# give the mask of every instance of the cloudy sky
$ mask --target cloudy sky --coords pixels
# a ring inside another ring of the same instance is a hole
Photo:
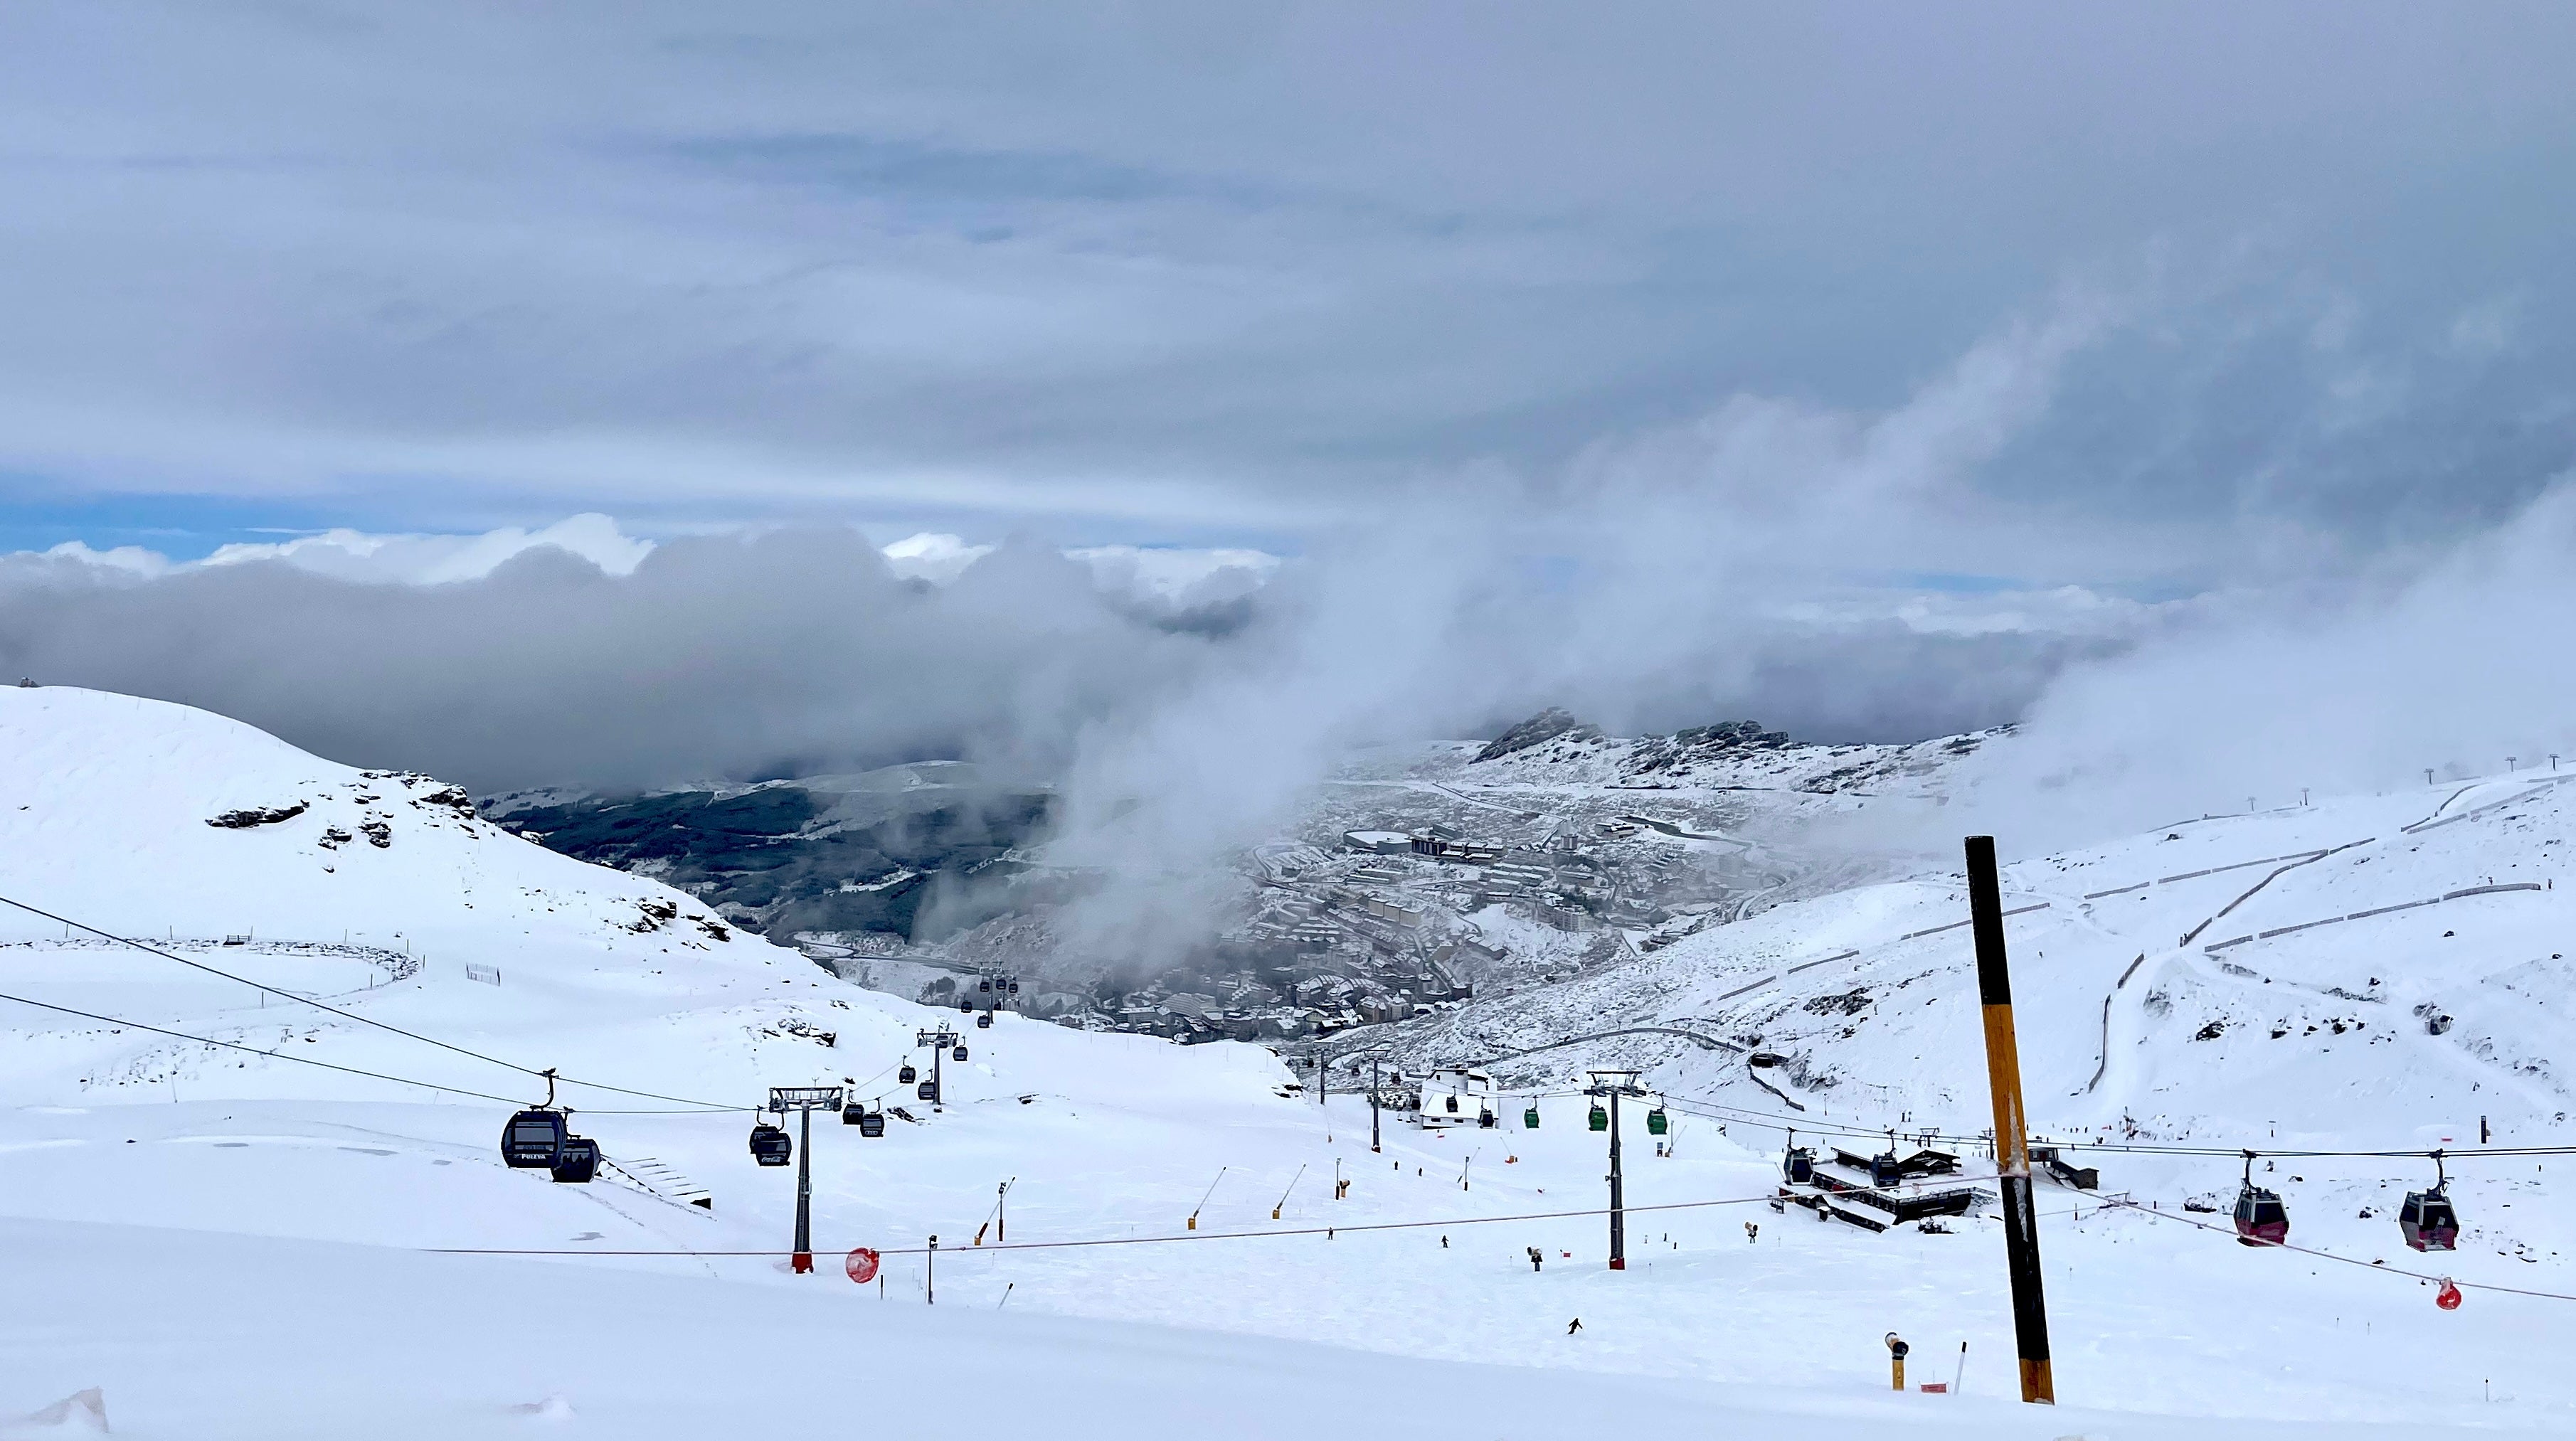
[[[988,704],[950,732],[1011,730],[1034,704],[1063,735],[1099,678],[991,700],[1046,627],[1075,624],[1057,563],[1098,573],[1099,675],[1180,677],[1167,653],[1260,628],[1239,607],[1256,581],[1285,617],[1337,616],[1334,588],[1407,597],[1431,616],[1405,644],[1455,660],[1435,691],[1378,694],[1436,728],[1566,699],[1640,726],[1748,710],[1825,734],[1920,734],[2014,717],[2067,665],[2251,604],[2401,587],[2534,506],[2576,459],[2576,12],[2557,5],[1089,6],[27,3],[0,11],[0,552],[80,547],[0,579],[0,663],[219,703],[343,751],[395,750],[506,780],[542,767],[439,749],[451,727],[308,713],[237,677],[296,661],[393,684],[360,650],[430,649],[465,673],[542,674],[625,617],[703,611],[666,586],[735,584],[740,561],[671,542],[854,526],[878,548],[927,533],[851,596],[838,540],[787,544],[853,629],[779,641],[794,585],[740,608],[710,648],[848,660],[766,750],[713,746],[713,720],[638,750],[621,775],[797,766],[896,653],[868,648],[928,606]],[[493,650],[489,595],[347,599],[349,584],[475,581],[538,535],[599,567],[509,577],[524,634]],[[978,601],[908,583],[1005,541]],[[486,716],[492,736],[518,737],[546,707],[533,695]],[[1248,569],[1200,560],[1139,580],[1174,549],[1257,553]],[[899,726],[849,756],[937,747]],[[123,579],[65,575],[119,549]],[[230,544],[236,572],[186,567]]]

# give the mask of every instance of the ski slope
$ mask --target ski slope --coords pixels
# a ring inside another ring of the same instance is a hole
[[[1605,1270],[1601,1148],[1563,1078],[1646,1040],[1553,1052],[1496,1129],[1425,1133],[1389,1115],[1376,1153],[1360,1098],[1305,1092],[1266,1050],[1081,1034],[1004,1013],[947,1067],[947,1105],[918,1104],[893,1079],[921,1030],[962,1019],[842,983],[651,882],[558,857],[472,817],[430,779],[352,771],[186,708],[57,688],[0,691],[0,894],[274,988],[269,992],[16,912],[0,931],[0,1148],[0,1244],[12,1259],[0,1419],[97,1386],[120,1433],[153,1436],[757,1435],[899,1425],[970,1435],[1285,1435],[1356,1424],[1427,1436],[1686,1435],[1819,1423],[2014,1437],[2425,1434],[2465,1426],[2565,1429],[2576,1400],[2547,1336],[2570,1303],[2481,1292],[2448,1315],[2411,1281],[2231,1242],[2060,1190],[2041,1193],[2061,1409],[2010,1403],[2010,1324],[1995,1223],[1875,1236],[1768,1209],[1778,1133],[1681,1110],[1665,1156],[1627,1112],[1631,1269]],[[2297,868],[2236,909],[2208,939],[2487,870],[2539,875],[2553,789],[2407,836],[2431,802],[2358,800],[2013,868],[2014,924],[2034,1110],[2069,1133],[2131,1116],[2159,1136],[2346,1133],[2362,1086],[2374,1137],[2454,1127],[2497,1086],[2496,1124],[2535,1135],[2553,1079],[2505,1080],[2548,1031],[2519,1008],[2539,982],[2500,961],[2543,936],[2556,891],[2496,893],[2225,949],[2241,976],[2174,936],[2252,881],[2235,871],[2087,901],[2083,894],[2230,861],[2395,835]],[[1964,931],[1888,940],[1960,915],[1939,877],[1807,902],[1701,935],[1630,967],[1451,1019],[1559,1037],[1638,1013],[1755,1032],[1804,1060],[1788,1096],[1820,1118],[1974,1122],[1980,1070],[1961,986]],[[795,1172],[754,1167],[744,1135],[766,1086],[845,1083],[913,1113],[874,1142],[824,1116],[812,1140],[817,1275],[787,1271]],[[2494,1256],[2497,1239],[2548,1252],[2545,1177],[2462,1171],[2463,1275],[2570,1291],[2554,1254]],[[550,1066],[582,1132],[625,1169],[577,1187],[500,1166],[493,1145],[512,1104],[542,1099]],[[2347,1221],[2386,1166],[2286,1181],[2298,1239],[2388,1255],[2394,1226]],[[1671,1041],[1631,1057],[1674,1095],[1780,1108],[1738,1061]],[[2457,1018],[2443,1037],[2268,1040],[2289,999],[2380,1023],[2430,999]],[[2105,1163],[2113,1186],[2172,1203],[2229,1181],[2229,1167],[2160,1156]],[[2331,935],[2384,920],[2382,1002],[2352,1001]],[[1964,1396],[1890,1395],[1881,1334],[1916,1344],[1916,1379],[1947,1379],[1965,1341]],[[885,1251],[881,1285],[852,1286],[837,1257],[861,1244]],[[1804,1002],[1859,987],[1904,998],[1826,1017]],[[2113,1064],[2091,1092],[2105,995],[2112,995]],[[227,828],[208,819],[301,806],[286,818]],[[2118,973],[2157,935],[2167,938],[2122,988]],[[985,1229],[1006,1181],[1008,1241]],[[2232,1016],[2212,1043],[2176,1038]]]

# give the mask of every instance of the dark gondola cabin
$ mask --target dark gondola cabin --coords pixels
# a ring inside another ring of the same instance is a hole
[[[511,1168],[544,1168],[552,1166],[568,1135],[568,1125],[562,1112],[544,1109],[530,1109],[518,1112],[505,1125],[500,1146],[505,1162]]]
[[[2460,1228],[2455,1212],[2444,1190],[2438,1187],[2431,1191],[2409,1191],[2400,1210],[2399,1223],[2406,1245],[2420,1252],[2455,1250]]]
[[[988,994],[992,992],[993,986],[989,978],[979,979],[978,988],[979,993]]]
[[[863,1138],[882,1138],[885,1133],[885,1115],[880,1109],[858,1113],[858,1121]]]
[[[2272,1190],[2255,1186],[2249,1180],[2243,1185],[2235,1206],[2233,1219],[2241,1244],[2252,1246],[2285,1244],[2289,1226],[2285,1207],[2280,1196]]]
[[[1530,1129],[1540,1129],[1541,1121],[1539,1109],[1533,1105],[1525,1110],[1524,1118],[1525,1128]]]
[[[907,1085],[913,1084],[918,1078],[918,1070],[912,1065],[907,1063],[902,1066],[898,1072],[899,1083]]]
[[[764,1123],[756,1124],[751,1132],[748,1143],[750,1151],[757,1164],[766,1167],[786,1166],[790,1162],[793,1152],[793,1140],[784,1128]]]
[[[1810,1184],[1814,1179],[1814,1157],[1811,1148],[1791,1146],[1785,1151],[1782,1166],[1782,1173],[1785,1180],[1794,1184]]]
[[[566,1138],[550,1168],[551,1178],[556,1183],[588,1183],[594,1179],[601,1158],[596,1141],[589,1138],[574,1136]]]
[[[1660,1136],[1668,1134],[1669,1124],[1667,1114],[1663,1107],[1657,1106],[1647,1114],[1647,1127],[1650,1135]]]
[[[993,1024],[993,1014],[989,1011],[977,1015],[976,1024],[979,1029],[990,1029]]]
[[[1495,1128],[1498,1124],[1498,1115],[1489,1109],[1480,1111],[1477,1124],[1481,1128]]]
[[[937,1085],[934,1081],[924,1080],[919,1083],[916,1089],[917,1099],[926,1102],[935,1102],[939,1099]]]
[[[1902,1165],[1893,1150],[1872,1157],[1869,1169],[1872,1184],[1881,1188],[1890,1188],[1898,1184],[1903,1178]]]
[[[963,1063],[969,1059],[969,1052],[967,1047],[962,1043],[955,1046],[952,1052],[951,1059],[956,1062]]]
[[[973,1002],[971,1000],[961,1000],[959,1007],[961,1013],[970,1013],[973,1009]]]
[[[1609,1114],[1605,1108],[1596,1103],[1590,1107],[1588,1115],[1588,1129],[1595,1132],[1606,1131],[1609,1127]]]

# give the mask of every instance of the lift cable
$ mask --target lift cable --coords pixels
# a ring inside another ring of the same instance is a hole
[[[152,1033],[208,1046],[226,1048],[273,1059],[287,1060],[368,1078],[418,1086],[515,1106],[521,1103],[515,1098],[498,1096],[449,1085],[373,1071],[302,1056],[283,1050],[272,1050],[163,1028],[2,992],[0,999],[116,1026]]]
[[[641,1098],[667,1101],[708,1111],[740,1112],[751,1108],[638,1090],[548,1073],[441,1040],[229,972],[128,937],[119,936],[2,895],[1,903],[74,929],[166,959],[272,995],[524,1075]]]
[[[2285,1242],[2264,1243],[2270,1249],[2278,1249],[2434,1284],[2446,1282],[2464,1289],[2474,1289],[2544,1299],[2576,1301],[2576,1294],[2559,1293],[2465,1280],[2395,1267]],[[2133,1201],[2104,1200],[2101,1209],[2130,1211],[2154,1220],[2174,1221],[2239,1240],[2235,1229],[2200,1221],[2189,1216],[2142,1206]]]
[[[1141,1237],[1102,1238],[941,1248],[937,1254],[951,1256],[1008,1251],[1057,1250],[1224,1240],[1322,1236],[1415,1229],[1452,1229],[1485,1224],[1597,1218],[1611,1214],[1604,1208],[1513,1215],[1270,1229],[1234,1232],[1184,1232]],[[796,1254],[777,1250],[614,1250],[558,1248],[422,1248],[425,1254],[462,1255],[765,1258]],[[1764,1203],[1775,1198],[1767,1195],[1624,1207],[1628,1215]],[[878,1256],[929,1254],[929,1247],[877,1247]],[[2059,1219],[2080,1214],[2081,1208],[2041,1213],[2043,1219]]]
[[[0,1001],[7,1001],[104,1023],[116,1027],[137,1030],[203,1045],[241,1051],[249,1054],[308,1065],[355,1075],[516,1106],[523,1104],[518,1098],[493,1095],[450,1084],[358,1068],[299,1055],[287,1050],[272,1050],[151,1025],[7,993],[0,993]],[[711,1114],[705,1107],[685,1110],[639,1109],[584,1110],[581,1114],[631,1116],[688,1115]]]
[[[2440,1147],[2349,1149],[2214,1146],[2045,1139],[2033,1136],[2030,1143],[2066,1151],[2098,1151],[2158,1155],[2222,1157],[2239,1160],[2250,1151],[2258,1158],[2285,1159],[2320,1158],[2421,1158],[2438,1151],[2451,1160],[2576,1154],[2576,1146],[2480,1147],[2463,1150]],[[1890,1133],[1948,1145],[1981,1147],[1991,1145],[1991,1135],[1967,1135],[1900,1124],[1869,1129],[1836,1126],[1832,1123],[1751,1110],[1697,1097],[1667,1098],[1668,1106],[1702,1117],[1822,1136],[1883,1139]]]

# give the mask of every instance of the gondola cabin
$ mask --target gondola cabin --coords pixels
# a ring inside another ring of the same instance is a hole
[[[911,1085],[918,1079],[918,1072],[916,1067],[908,1063],[901,1066],[898,1072],[898,1080],[900,1084]]]
[[[1416,1124],[1430,1130],[1454,1126],[1487,1124],[1484,1118],[1495,1111],[1494,1082],[1488,1073],[1465,1067],[1436,1067],[1421,1083],[1415,1115]]]
[[[1921,1148],[1903,1157],[1892,1150],[1873,1154],[1832,1147],[1830,1159],[1819,1159],[1807,1148],[1791,1145],[1784,1158],[1779,1201],[1808,1207],[1824,1220],[1840,1220],[1870,1232],[1883,1232],[1899,1224],[1968,1213],[1975,1205],[1976,1191],[1960,1177],[1961,1161],[1957,1154]]]
[[[788,1165],[793,1155],[793,1140],[784,1128],[764,1123],[754,1125],[749,1138],[749,1149],[757,1164],[766,1167],[776,1167]]]
[[[2249,1180],[2242,1188],[2234,1209],[2233,1220],[2241,1244],[2250,1246],[2285,1245],[2289,1227],[2285,1207],[2280,1196],[2274,1191],[2252,1185]]]
[[[2453,1207],[2444,1190],[2438,1188],[2431,1191],[2409,1191],[2400,1210],[2399,1225],[2406,1245],[2420,1252],[2455,1250],[2460,1227]]]
[[[976,1019],[976,1024],[979,1029],[990,1029],[994,1024],[992,1012],[988,1011],[979,1014]]]
[[[929,1080],[924,1080],[919,1083],[916,1089],[916,1099],[926,1102],[937,1102],[939,1098],[937,1083]]]
[[[961,1043],[955,1046],[951,1054],[951,1059],[956,1062],[963,1063],[969,1059],[968,1047]]]
[[[596,1141],[589,1138],[573,1136],[566,1138],[550,1168],[551,1179],[558,1183],[588,1183],[594,1179],[600,1160],[600,1153]]]
[[[880,1110],[871,1110],[858,1113],[858,1121],[863,1138],[882,1138],[885,1133],[885,1114]]]
[[[973,1009],[973,1001],[970,999],[960,1001],[959,1008],[961,1013],[970,1013]]]
[[[1588,1129],[1595,1132],[1603,1132],[1609,1129],[1610,1117],[1606,1108],[1596,1102],[1588,1109]]]
[[[518,1112],[505,1125],[500,1147],[507,1166],[514,1168],[546,1168],[552,1166],[569,1133],[564,1113],[546,1109],[531,1109]]]
[[[1540,1128],[1541,1121],[1539,1109],[1533,1104],[1525,1110],[1524,1121],[1526,1129],[1536,1129]]]
[[[1647,1128],[1650,1135],[1661,1136],[1668,1134],[1669,1122],[1665,1109],[1659,1105],[1648,1112],[1647,1118]]]

